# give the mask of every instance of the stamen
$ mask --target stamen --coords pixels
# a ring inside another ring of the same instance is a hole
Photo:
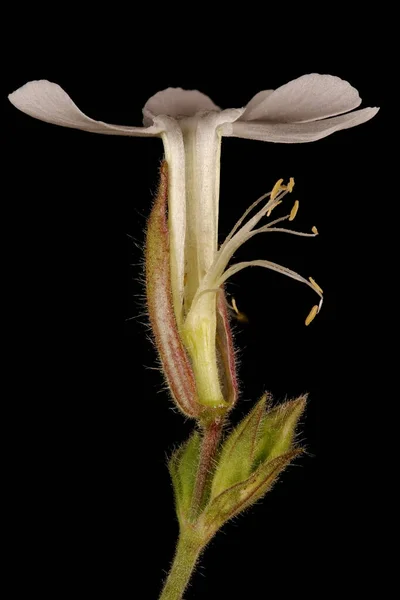
[[[312,277],[309,277],[309,280],[316,291],[321,292],[319,293],[323,294],[323,290],[321,288],[315,281]]]
[[[252,261],[247,261],[235,264],[228,268],[218,279],[215,283],[216,288],[220,286],[228,279],[238,272],[245,268],[252,266],[258,266],[270,269],[280,273],[305,284],[312,289],[322,298],[322,292],[306,279],[297,273],[285,267],[267,260],[254,260]],[[320,302],[319,308],[322,306],[322,302]]]
[[[294,187],[294,178],[292,177],[290,177],[289,183],[286,187],[285,189],[287,189],[289,193],[291,193]]]
[[[283,179],[279,179],[275,184],[271,192],[270,200],[274,200],[278,194],[281,190],[283,186],[282,185]]]
[[[279,218],[275,220],[270,222],[265,226],[266,228],[270,228],[274,225],[283,221],[288,220],[289,216],[290,215],[286,215],[284,216]],[[260,228],[252,231],[259,231],[265,228]]]
[[[221,246],[218,252],[214,263],[209,272],[222,273],[227,264],[234,253],[243,243],[249,237],[253,237],[250,233],[262,218],[271,210],[281,202],[283,197],[289,192],[285,189],[280,195],[279,199],[271,200],[272,192],[264,195],[255,202],[244,214],[239,220],[234,227]],[[264,207],[262,208],[251,218],[243,225],[242,224],[253,208],[259,204],[262,200],[270,195],[270,198]],[[270,225],[289,218],[286,216],[270,223]]]
[[[314,305],[311,310],[305,321],[305,325],[308,326],[314,319],[318,313],[319,311],[319,307],[318,305]]]
[[[312,228],[312,232],[316,235],[320,234],[319,233],[316,226],[313,226]]]
[[[245,219],[254,208],[269,196],[270,196],[270,192],[268,192],[256,200],[245,212],[242,216],[237,222],[225,240],[224,243],[225,244],[230,240],[239,228]]]
[[[288,184],[286,185],[283,184],[283,179],[279,179],[275,184],[271,192],[270,200],[273,201],[281,191],[287,191],[290,193],[292,192],[294,185],[294,179],[295,178],[291,177]]]
[[[246,315],[238,310],[235,298],[232,297],[231,303],[232,302],[231,308],[234,310],[236,317],[237,321],[245,323],[248,322],[248,319]]]
[[[239,310],[238,310],[235,298],[232,297],[232,307],[236,314],[239,314]]]
[[[213,263],[203,278],[198,291],[195,296],[192,308],[194,311],[194,306],[199,297],[206,290],[214,290],[220,286],[223,282],[237,271],[237,265],[226,270],[229,261],[232,257],[235,251],[245,242],[256,234],[264,232],[271,231],[271,226],[277,224],[290,218],[290,214],[274,220],[267,225],[256,230],[255,227],[265,214],[269,216],[273,209],[281,203],[284,196],[292,191],[294,184],[294,179],[290,178],[288,185],[282,185],[283,179],[278,180],[270,193],[265,195],[260,198],[248,208],[236,224],[218,251]],[[315,291],[317,291],[310,282],[291,271],[268,262],[269,261],[253,261],[250,263],[240,263],[239,270],[245,266],[256,265],[265,266],[284,273],[307,284]],[[269,196],[269,200],[260,210],[243,225],[243,222],[249,214],[262,200]],[[276,228],[272,230],[307,237],[314,237],[315,233],[301,233],[279,228]],[[294,205],[298,207],[298,200]]]
[[[297,213],[299,208],[299,202],[297,199],[294,204],[290,213],[289,220],[289,221],[293,221],[296,216]]]
[[[247,237],[244,241],[247,241],[253,235],[261,233],[275,232],[284,233],[305,237],[315,237],[315,233],[306,233],[284,228],[272,227],[268,225],[257,229],[252,231]]]

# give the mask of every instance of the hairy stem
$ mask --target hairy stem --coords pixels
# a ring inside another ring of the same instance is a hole
[[[212,471],[214,458],[218,447],[223,425],[222,419],[219,419],[205,426],[201,445],[200,458],[193,495],[190,516],[191,520],[195,519],[201,507],[209,478]]]
[[[173,563],[161,595],[159,600],[181,600],[184,592],[188,584],[203,546],[199,541],[185,531],[181,531]]]
[[[162,593],[159,600],[181,600],[197,562],[199,555],[210,539],[200,536],[196,521],[203,502],[212,471],[214,458],[219,444],[224,419],[220,418],[210,423],[205,425],[201,444],[200,455],[193,495],[189,521],[181,530],[174,560]]]

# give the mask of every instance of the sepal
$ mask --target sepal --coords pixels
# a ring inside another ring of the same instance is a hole
[[[306,396],[285,403],[274,408],[269,408],[265,394],[255,406],[226,439],[221,450],[213,478],[209,500],[201,516],[201,527],[211,536],[227,521],[247,508],[263,497],[272,486],[280,474],[303,450],[295,445],[296,428],[306,405]]]
[[[247,478],[253,470],[254,456],[260,440],[260,434],[263,424],[263,420],[265,416],[266,396],[264,395],[258,403],[230,434],[224,442],[212,484],[211,496],[215,497],[229,487]]]
[[[188,521],[192,500],[200,454],[201,437],[199,432],[195,431],[186,442],[175,451],[169,461],[168,465],[173,484],[177,516],[181,526]]]
[[[221,493],[210,501],[203,513],[201,519],[201,527],[207,532],[210,537],[229,520],[253,504],[264,496],[268,490],[269,491],[281,472],[303,451],[300,449],[295,449],[261,465],[246,479],[237,483],[226,489]]]
[[[173,306],[171,284],[169,235],[167,217],[168,183],[168,172],[167,163],[163,161],[160,172],[160,183],[158,193],[148,221],[147,231],[145,260],[146,268],[146,286],[147,304],[150,320],[155,342],[160,358],[164,374],[175,402],[185,415],[196,418],[200,415],[201,407],[198,402],[195,378],[190,361],[179,334]]]
[[[297,426],[306,406],[307,396],[303,395],[296,399],[286,402],[275,407],[268,411],[263,420],[261,433],[254,456],[256,466],[266,461],[269,461],[289,451],[293,446],[295,439]]]

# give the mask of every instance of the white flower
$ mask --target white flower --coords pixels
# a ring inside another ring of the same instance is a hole
[[[91,119],[82,113],[59,85],[46,81],[31,81],[9,96],[10,101],[23,112],[47,122],[97,133],[134,136],[160,136],[163,140],[169,175],[168,210],[170,246],[171,281],[174,310],[178,326],[191,356],[201,401],[214,407],[223,403],[218,377],[215,343],[216,319],[215,292],[231,275],[248,266],[263,266],[280,272],[309,285],[322,297],[320,287],[286,268],[264,260],[239,263],[227,269],[228,262],[238,247],[257,232],[288,231],[272,226],[286,219],[291,220],[292,213],[255,230],[257,223],[277,205],[294,185],[283,186],[279,181],[271,193],[263,197],[248,210],[218,250],[219,179],[221,135],[281,143],[294,143],[315,141],[339,130],[349,128],[371,119],[379,108],[367,108],[352,112],[361,102],[358,92],[347,82],[330,75],[308,74],[288,83],[275,90],[264,90],[253,97],[245,108],[222,110],[201,92],[169,88],[156,94],[148,100],[143,110],[145,127],[128,127],[108,124]],[[256,205],[268,196],[268,202],[243,225],[244,220]],[[310,315],[316,316],[317,308]]]

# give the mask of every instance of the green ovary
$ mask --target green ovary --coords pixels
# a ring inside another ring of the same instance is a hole
[[[212,407],[221,407],[227,405],[223,397],[220,385],[217,360],[216,345],[216,299],[214,293],[206,293],[198,300],[195,313],[191,312],[188,317],[183,327],[183,339],[191,360],[200,404]]]

